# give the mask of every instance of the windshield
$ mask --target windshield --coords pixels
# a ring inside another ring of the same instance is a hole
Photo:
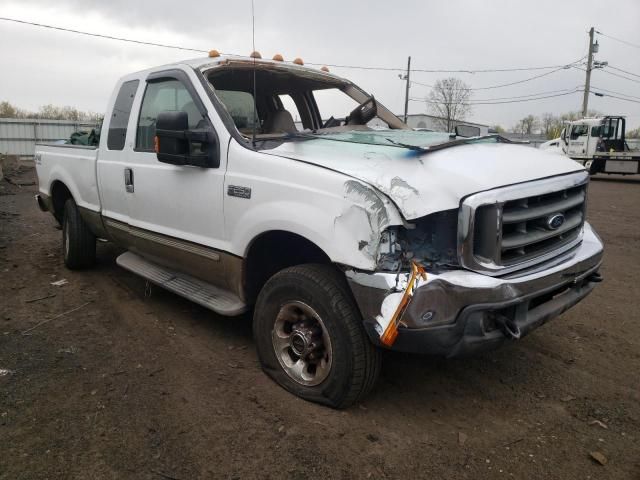
[[[249,63],[215,68],[205,74],[220,102],[233,122],[238,132],[248,138],[255,136],[259,139],[279,137],[286,139],[297,133],[320,134],[330,132],[366,131],[378,129],[408,129],[406,125],[375,99],[345,80],[318,72],[292,69],[265,64],[257,64],[255,71]],[[255,97],[254,92],[254,72],[255,76]]]

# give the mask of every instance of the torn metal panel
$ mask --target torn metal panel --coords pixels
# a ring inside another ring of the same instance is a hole
[[[386,228],[401,221],[394,206],[382,195],[366,184],[355,180],[347,180],[344,184],[344,196],[347,201],[345,208],[341,214],[334,219],[335,238],[337,242],[354,242],[355,247],[370,259],[372,270],[376,267],[382,235]]]

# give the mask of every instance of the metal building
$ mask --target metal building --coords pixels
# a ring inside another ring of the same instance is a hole
[[[80,122],[65,120],[27,119],[5,118],[0,118],[0,154],[14,155],[22,157],[29,157],[34,155],[35,143],[40,142],[52,142],[66,140],[75,132],[81,130],[90,130],[96,127],[95,122]]]

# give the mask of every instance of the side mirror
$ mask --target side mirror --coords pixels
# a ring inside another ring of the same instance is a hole
[[[461,137],[475,137],[481,135],[481,131],[480,127],[473,126],[469,125],[457,125],[455,128],[455,135]]]
[[[217,139],[212,127],[207,124],[204,128],[188,129],[188,114],[183,111],[166,111],[159,113],[156,122],[154,145],[158,161],[175,165],[189,165],[210,168],[215,168],[219,166],[219,159]]]

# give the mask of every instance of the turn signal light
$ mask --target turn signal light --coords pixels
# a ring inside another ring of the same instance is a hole
[[[412,262],[411,274],[407,283],[407,286],[399,303],[388,324],[381,335],[380,338],[381,343],[389,347],[393,345],[398,335],[398,327],[403,315],[407,308],[412,298],[419,279],[426,280],[427,278],[427,274],[424,268],[415,262]]]

